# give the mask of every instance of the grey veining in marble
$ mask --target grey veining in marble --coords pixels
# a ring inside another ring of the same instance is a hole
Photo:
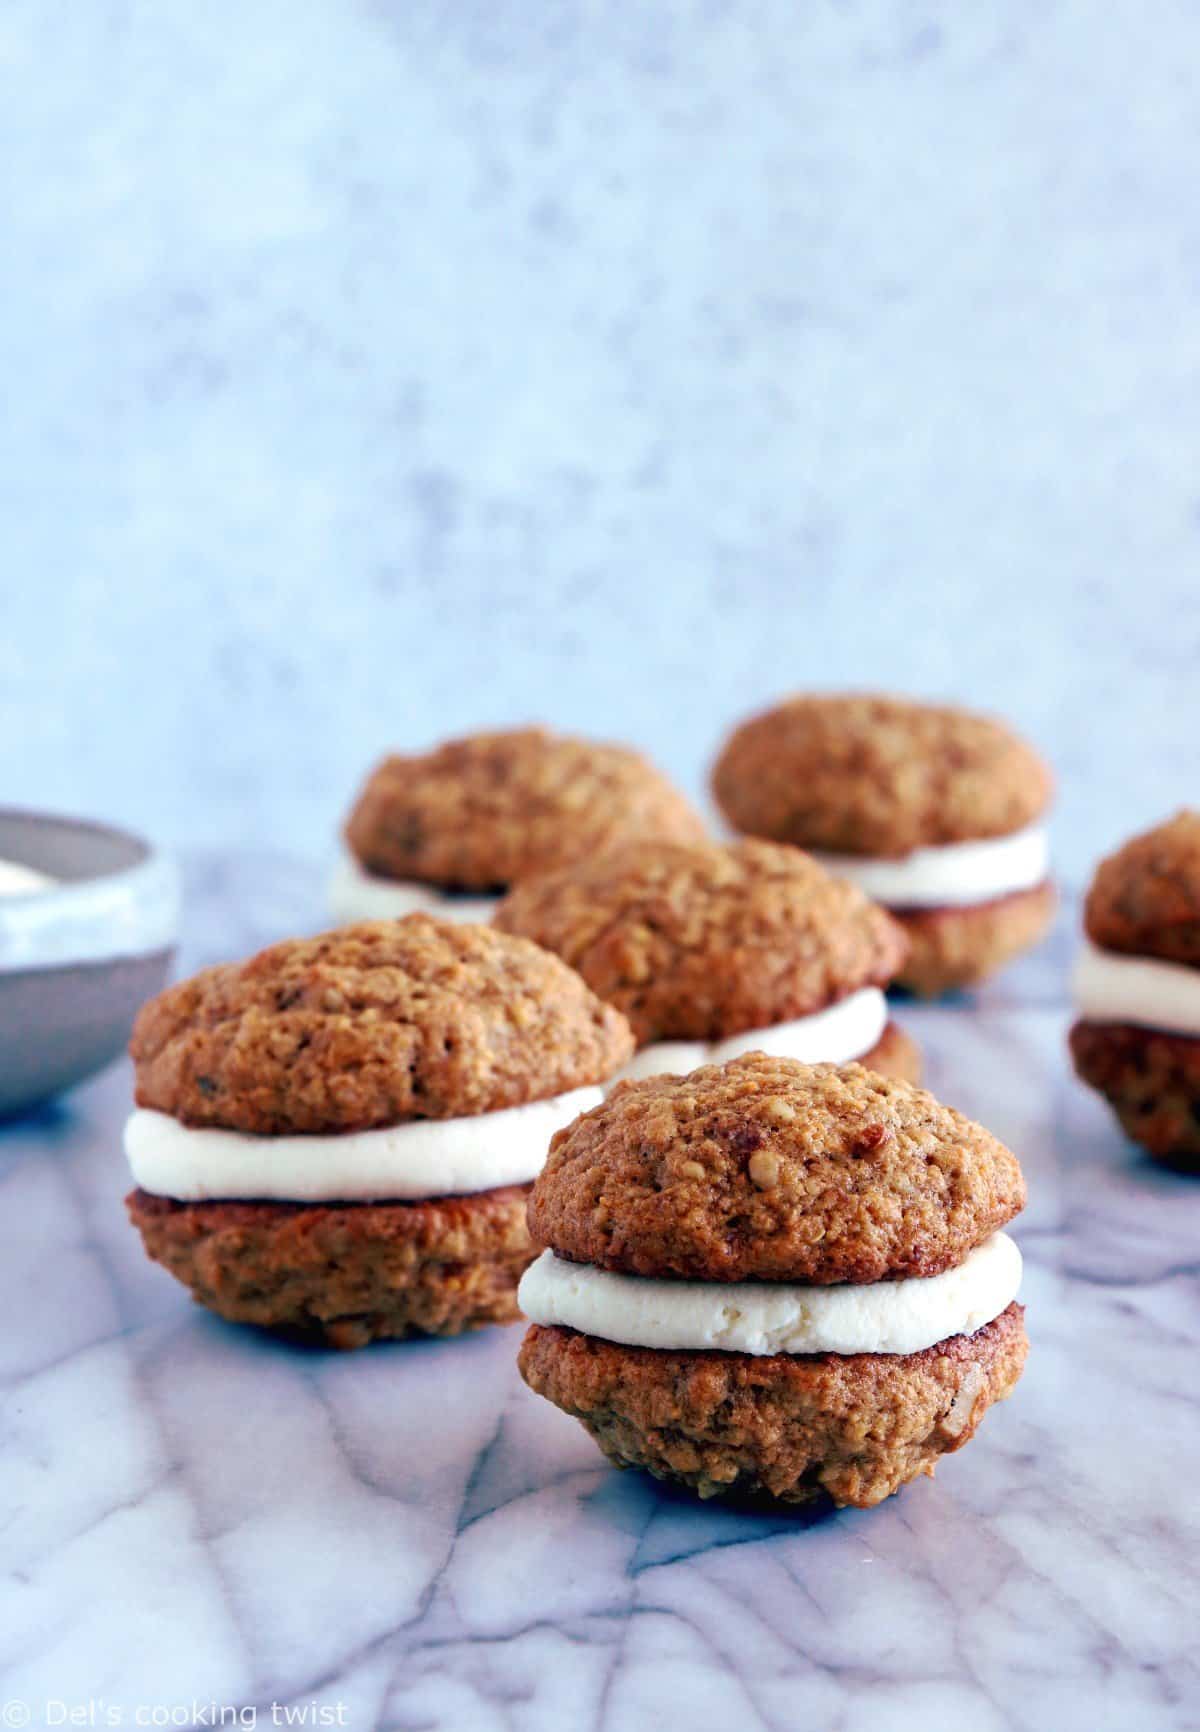
[[[1200,1506],[1195,1489],[1200,1187],[1141,1161],[1064,1066],[1061,979],[1070,934],[1062,927],[1048,948],[971,1002],[903,1012],[927,1050],[932,1086],[1018,1149],[1030,1181],[1031,1205],[1019,1225],[1032,1356],[1019,1390],[938,1473],[872,1512],[775,1519],[698,1505],[606,1467],[581,1429],[526,1391],[514,1371],[515,1331],[343,1355],[289,1349],[207,1317],[143,1253],[123,1217],[119,1133],[129,1093],[123,1065],[34,1121],[0,1130],[0,1440],[0,1699],[32,1703],[35,1727],[67,1705],[99,1701],[131,1726],[140,1708],[164,1707],[203,1727],[214,1703],[271,1723],[271,1703],[328,1712],[327,1724],[443,1732],[641,1732],[656,1725],[755,1732],[1186,1732],[1200,1717],[1194,1618],[1200,1589]],[[275,856],[196,862],[189,876],[188,967],[321,922],[318,874]]]

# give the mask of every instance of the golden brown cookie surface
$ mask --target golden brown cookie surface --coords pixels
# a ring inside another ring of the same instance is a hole
[[[918,848],[1007,835],[1037,821],[1048,805],[1052,789],[1050,772],[1032,748],[999,721],[957,708],[876,695],[797,696],[742,724],[730,737],[713,768],[713,790],[726,817],[739,831],[824,851],[898,858]]]
[[[869,1508],[970,1440],[988,1407],[1007,1396],[1019,1378],[1028,1346],[1021,1306],[1014,1304],[973,1336],[955,1336],[913,1355],[750,1356],[736,1353],[670,1351],[620,1346],[564,1328],[531,1327],[518,1357],[522,1375],[531,1388],[582,1422],[611,1461],[688,1486],[702,1497],[766,1498],[801,1504],[827,1493],[839,1504]]]
[[[321,1134],[370,1128],[414,1118],[447,1118],[495,1111],[604,1081],[633,1053],[633,1039],[622,1017],[558,959],[521,938],[414,914],[275,945],[245,962],[215,967],[169,988],[142,1008],[131,1041],[138,1105],[168,1113],[189,1125],[219,1127],[256,1135]]]
[[[1132,839],[1100,864],[1085,903],[1085,928],[1093,943],[1113,951],[1143,955],[1200,967],[1200,812],[1184,809],[1168,821]]]
[[[485,1325],[517,1321],[516,1287],[533,1254],[525,1223],[527,1186],[511,1187],[424,1202],[367,1204],[247,1202],[180,1203],[136,1189],[126,1200],[131,1220],[140,1232],[148,1254],[188,1287],[197,1301],[228,1320],[318,1339],[343,1349],[416,1334],[453,1335]]]
[[[803,852],[783,845],[745,841],[738,843],[636,843],[589,862],[532,879],[512,891],[494,916],[497,927],[532,939],[570,963],[599,995],[628,1016],[640,1046],[661,1039],[718,1039],[810,1014],[864,986],[887,984],[907,954],[905,941],[895,922],[853,886],[832,877]]]
[[[372,772],[348,819],[345,836],[353,853],[368,871],[387,877],[479,890],[503,889],[526,876],[581,859],[634,838],[699,839],[705,834],[703,821],[685,798],[640,754],[626,747],[557,735],[540,727],[478,734],[447,742],[427,754],[388,757]]]
[[[625,1273],[722,1281],[873,1282],[893,1276],[931,1276],[958,1263],[1024,1206],[1025,1186],[1016,1158],[988,1132],[923,1091],[856,1066],[814,1066],[754,1054],[680,1078],[660,1077],[618,1085],[603,1104],[558,1133],[531,1196],[529,1223],[534,1242],[570,1259]]]

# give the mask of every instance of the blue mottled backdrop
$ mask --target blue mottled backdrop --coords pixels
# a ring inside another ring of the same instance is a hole
[[[1120,833],[1199,793],[1200,201],[1196,198],[1200,28],[1192,1],[1029,4],[527,4],[525,0],[256,0],[198,7],[189,0],[0,0],[0,194],[5,212],[0,331],[0,799],[112,814],[173,840],[322,850],[357,778],[380,749],[484,722],[532,717],[641,741],[693,789],[729,721],[788,687],[853,683],[961,698],[1006,711],[1051,752],[1064,782],[1057,845],[1073,876]]]

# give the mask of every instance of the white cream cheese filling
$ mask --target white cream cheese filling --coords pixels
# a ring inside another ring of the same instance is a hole
[[[1072,987],[1074,1001],[1081,1017],[1093,1022],[1126,1023],[1200,1038],[1200,968],[1165,960],[1122,954],[1099,948],[1086,939],[1073,970]]]
[[[751,1355],[837,1353],[913,1354],[955,1335],[970,1335],[1000,1315],[1018,1294],[1023,1260],[1013,1239],[998,1231],[960,1264],[935,1276],[858,1285],[808,1286],[769,1282],[714,1283],[616,1274],[560,1259],[548,1250],[524,1273],[517,1300],[530,1323],[566,1326],[619,1344],[662,1349],[740,1352]]]
[[[350,924],[364,920],[399,918],[415,912],[422,912],[460,923],[488,924],[500,901],[498,896],[448,893],[435,885],[404,880],[392,880],[367,872],[348,851],[339,858],[328,892],[332,915],[339,923]]]
[[[1003,837],[921,848],[899,859],[874,858],[813,851],[818,862],[834,875],[853,882],[872,899],[894,908],[967,907],[1033,888],[1046,880],[1049,864],[1048,838],[1044,827],[1033,826]]]
[[[255,1136],[222,1129],[188,1127],[158,1110],[137,1109],[126,1123],[124,1142],[133,1178],[147,1192],[185,1202],[213,1200],[341,1201],[408,1200],[472,1193],[533,1180],[542,1168],[552,1134],[603,1101],[601,1088],[589,1087],[495,1112],[450,1119],[409,1120],[396,1125],[335,1135]]]
[[[47,874],[18,862],[0,858],[0,897],[27,895],[55,888],[59,881]]]
[[[845,1063],[864,1056],[879,1042],[888,1021],[887,1002],[881,989],[868,986],[812,1015],[754,1030],[711,1043],[695,1041],[664,1041],[653,1043],[639,1051],[613,1080],[633,1079],[660,1074],[684,1075],[705,1064],[724,1063],[747,1052],[758,1051],[807,1063]]]

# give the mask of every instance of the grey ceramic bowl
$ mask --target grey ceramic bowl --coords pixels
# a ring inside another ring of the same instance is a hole
[[[31,868],[57,881],[47,888],[0,897],[0,1118],[25,1110],[100,1070],[124,1049],[138,1006],[165,984],[177,937],[180,881],[174,864],[135,836],[97,824],[50,815],[0,808],[0,859]]]

